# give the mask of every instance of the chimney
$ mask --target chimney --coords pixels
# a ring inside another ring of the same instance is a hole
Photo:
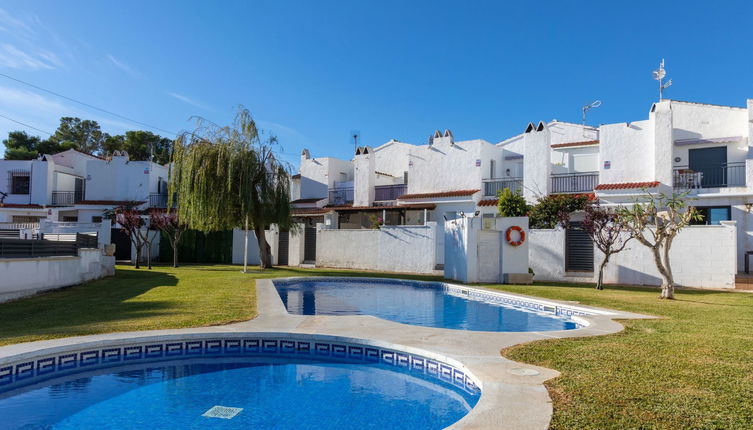
[[[356,152],[354,159],[354,201],[353,206],[358,207],[362,207],[371,206],[374,200],[375,194],[374,188],[376,179],[375,170],[375,155],[372,147],[359,147]]]

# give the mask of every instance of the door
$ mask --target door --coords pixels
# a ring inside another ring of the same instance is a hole
[[[496,283],[501,282],[501,248],[500,246],[501,242],[500,237],[502,232],[494,230],[480,230],[478,233],[478,282],[489,282]]]
[[[111,230],[111,242],[116,245],[115,254],[115,260],[130,261],[131,259],[131,242],[127,234],[120,229],[115,228]]]
[[[693,149],[689,150],[689,169],[695,172],[699,172],[702,174],[701,181],[702,188],[714,188],[727,186],[727,147],[716,147],[712,148]]]
[[[289,265],[289,260],[288,258],[289,254],[289,231],[280,231],[279,235],[278,246],[278,265]]]
[[[573,223],[575,228],[566,229],[566,234],[565,271],[581,271],[592,272],[594,269],[594,247],[590,237],[585,231],[579,229],[579,223]]]
[[[84,200],[84,180],[81,178],[75,178],[74,191],[74,199],[73,203],[78,203]]]
[[[316,227],[305,227],[304,240],[304,262],[309,263],[314,263],[316,260]]]

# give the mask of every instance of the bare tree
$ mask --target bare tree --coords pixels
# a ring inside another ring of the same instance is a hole
[[[603,290],[603,273],[605,268],[609,261],[611,256],[624,250],[629,241],[632,239],[631,230],[624,220],[618,215],[616,211],[601,207],[598,203],[585,206],[585,215],[580,227],[585,231],[596,245],[599,250],[605,255],[600,265],[596,287],[597,290]]]
[[[122,206],[115,209],[115,216],[117,223],[121,226],[121,230],[128,236],[135,249],[136,253],[134,264],[135,268],[140,268],[141,257],[143,246],[145,245],[144,238],[141,232],[146,223],[139,211],[130,207]],[[151,264],[149,262],[149,268],[151,268]]]
[[[181,222],[176,211],[160,211],[154,210],[149,213],[150,222],[150,226],[159,230],[169,239],[173,252],[173,267],[178,267],[178,245],[182,236],[186,229],[185,223]]]
[[[685,199],[686,193],[668,195],[647,193],[647,197],[642,202],[638,201],[630,207],[620,207],[617,212],[633,238],[651,250],[657,268],[662,278],[661,292],[660,299],[673,299],[675,285],[669,255],[672,244],[678,233],[692,221],[703,219],[693,207],[687,207]]]

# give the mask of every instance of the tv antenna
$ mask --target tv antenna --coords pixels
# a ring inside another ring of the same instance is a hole
[[[354,146],[353,151],[354,155],[356,151],[359,143],[361,139],[360,132],[361,131],[355,130],[351,130],[350,134],[350,138]]]
[[[658,69],[652,72],[652,77],[659,82],[659,101],[663,101],[663,90],[666,89],[672,85],[672,79],[668,79],[667,82],[663,82],[663,80],[666,76],[666,72],[664,66],[664,59],[662,58],[660,65]]]
[[[586,113],[591,109],[600,107],[602,103],[599,99],[595,101],[582,107],[582,124],[585,125],[586,123]]]

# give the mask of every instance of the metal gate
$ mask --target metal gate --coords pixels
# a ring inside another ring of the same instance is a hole
[[[310,227],[305,227],[304,246],[304,262],[309,263],[314,263],[316,260],[316,228]]]
[[[289,263],[288,255],[289,255],[289,231],[280,231],[279,235],[278,246],[278,265],[288,265]]]
[[[115,252],[115,260],[130,261],[131,259],[131,243],[130,239],[127,234],[120,229],[111,229],[111,243],[115,244],[116,247]]]
[[[594,269],[594,246],[590,237],[586,232],[578,228],[580,226],[574,223],[574,228],[566,229],[566,234],[565,271],[583,271],[592,272]]]

